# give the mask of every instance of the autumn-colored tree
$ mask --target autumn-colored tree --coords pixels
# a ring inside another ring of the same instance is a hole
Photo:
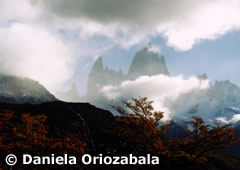
[[[82,136],[78,133],[76,133],[76,124],[74,121],[72,128],[70,128],[69,134],[60,138],[53,138],[48,136],[48,128],[45,123],[47,116],[43,115],[36,115],[32,116],[30,113],[21,115],[21,120],[17,120],[12,111],[5,111],[2,113],[0,113],[0,131],[1,135],[0,140],[0,151],[1,155],[6,155],[12,153],[20,157],[23,153],[27,153],[33,155],[49,155],[54,154],[63,156],[64,153],[70,154],[76,156],[80,158],[81,155],[85,153],[86,143]],[[4,163],[0,161],[0,167],[4,165]]]
[[[14,137],[13,132],[14,134],[13,130],[15,127],[15,126],[11,121],[14,117],[14,112],[7,110],[1,110],[0,113],[0,135],[1,133],[0,140],[0,151],[6,152],[10,150],[11,146],[9,143]]]
[[[16,143],[16,148],[20,148],[24,151],[32,152],[39,155],[44,154],[59,153],[57,154],[69,153],[73,153],[78,154],[76,153],[81,154],[85,153],[85,146],[86,146],[84,142],[80,140],[81,138],[80,134],[74,134],[70,132],[69,133],[68,135],[61,138],[50,138],[46,135],[48,134],[47,130],[47,126],[44,124],[46,120],[47,116],[43,115],[40,115],[32,116],[29,114],[23,114],[22,117],[22,122],[18,124],[19,125],[15,128],[15,134],[19,139]]]
[[[20,140],[16,141],[16,149],[21,149],[21,150],[26,152],[26,151],[35,153],[40,155],[44,150],[43,148],[46,147],[51,140],[48,140],[47,136],[46,138],[47,132],[46,125],[44,125],[45,121],[47,117],[44,115],[40,115],[32,116],[28,113],[29,114],[23,114],[21,118],[21,122],[14,128],[15,134],[18,138]]]
[[[114,129],[114,134],[120,138],[121,146],[125,146],[127,150],[132,153],[138,154],[143,153],[154,153],[158,154],[164,150],[163,142],[164,132],[166,132],[168,128],[168,125],[165,125],[158,128],[159,122],[163,117],[163,112],[158,111],[154,111],[154,109],[152,105],[153,101],[148,101],[146,97],[140,97],[139,99],[135,98],[132,98],[132,101],[128,102],[124,101],[125,108],[118,106],[113,106],[113,108],[119,112],[124,117],[117,117],[116,120],[120,125]]]
[[[222,125],[222,127],[219,123],[215,123],[215,125],[214,126],[206,125],[204,120],[199,117],[193,116],[193,120],[186,122],[188,124],[192,127],[192,130],[188,129],[184,129],[187,131],[188,135],[184,137],[176,139],[171,140],[172,144],[171,151],[173,151],[172,153],[172,157],[174,157],[180,160],[182,160],[179,158],[185,158],[192,162],[198,162],[207,161],[207,153],[214,150],[228,148],[230,144],[238,141],[238,139],[234,134],[234,128],[231,127],[231,124]]]
[[[206,153],[219,149],[228,147],[230,143],[237,141],[237,139],[234,134],[230,124],[220,126],[220,124],[215,124],[215,126],[205,125],[205,123],[200,117],[193,117],[193,120],[186,123],[192,126],[192,129],[185,129],[188,134],[187,136],[174,138],[167,137],[166,133],[170,126],[169,124],[159,126],[159,122],[163,117],[163,112],[155,111],[152,105],[153,101],[148,101],[146,97],[141,97],[138,99],[134,98],[129,102],[124,101],[125,108],[117,106],[112,107],[119,112],[123,117],[115,117],[120,126],[113,129],[113,134],[118,137],[122,148],[126,152],[130,152],[135,154],[144,153],[156,154],[162,157],[162,159],[167,165],[180,164],[185,165],[191,163],[195,163],[207,161]]]
[[[163,112],[155,111],[152,105],[153,101],[148,101],[146,97],[141,97],[138,99],[134,98],[128,102],[124,102],[125,107],[112,106],[123,116],[115,116],[115,121],[108,126],[112,126],[107,129],[100,129],[104,132],[108,132],[108,136],[112,145],[105,149],[110,154],[125,155],[129,154],[140,155],[152,154],[160,157],[162,162],[160,164],[161,168],[164,167],[179,167],[197,163],[207,161],[208,153],[217,149],[227,148],[229,144],[238,140],[234,135],[233,129],[230,124],[224,125],[216,124],[212,126],[208,125],[199,117],[193,117],[192,121],[185,122],[193,127],[190,129],[185,129],[188,135],[180,137],[172,138],[168,137],[166,133],[170,127],[170,124],[158,125],[163,117]],[[4,110],[0,110],[0,153],[4,155],[11,153],[30,153],[34,155],[48,155],[53,153],[57,155],[62,155],[65,153],[75,156],[79,158],[92,146],[88,136],[89,132],[85,134],[81,133],[83,127],[79,121],[73,122],[66,135],[61,135],[57,138],[48,134],[48,127],[46,123],[47,116],[43,115],[31,115],[30,113],[18,115],[11,111]],[[101,147],[107,147],[102,143],[100,147],[95,147],[99,150],[92,154],[99,154]],[[4,160],[0,160],[0,167],[2,167]],[[93,141],[97,144],[98,141]],[[95,140],[97,138],[90,138]],[[76,165],[74,168],[78,168]]]

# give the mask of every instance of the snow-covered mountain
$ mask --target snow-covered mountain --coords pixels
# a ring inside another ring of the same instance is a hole
[[[92,69],[89,75],[87,90],[86,94],[83,99],[84,100],[102,108],[109,109],[109,104],[118,105],[123,100],[127,100],[131,98],[133,93],[137,98],[141,93],[136,93],[130,91],[127,92],[123,90],[127,84],[137,85],[137,83],[142,83],[142,81],[146,81],[156,79],[156,75],[162,75],[166,77],[173,78],[175,83],[178,77],[170,76],[165,60],[164,56],[159,56],[157,52],[150,43],[147,47],[136,53],[130,66],[128,74],[124,75],[121,71],[117,71],[104,67],[102,58],[100,57],[96,60]],[[191,90],[186,92],[180,93],[177,98],[170,98],[166,97],[166,100],[162,101],[161,105],[168,110],[171,115],[170,117],[178,121],[189,119],[193,116],[199,116],[203,118],[207,121],[219,120],[225,123],[236,123],[240,118],[240,88],[229,80],[217,81],[213,83],[209,83],[209,88],[194,88]],[[114,99],[110,99],[108,94],[100,93],[104,86],[105,93],[109,91],[108,89],[111,88],[112,96],[117,90],[122,89],[125,94],[121,93],[119,97]],[[203,74],[195,77],[197,79],[201,82],[208,80],[207,74]],[[149,83],[146,89],[140,88],[146,91],[146,97],[151,97],[147,91],[153,85]],[[161,94],[155,94],[152,100],[156,102],[156,95],[165,95],[164,90],[158,89]],[[184,85],[181,90],[184,91]],[[170,88],[171,84],[169,84]],[[161,87],[164,88],[168,87]]]
[[[7,103],[16,103],[20,104],[25,103],[30,103],[34,104],[52,101],[56,101],[57,99],[42,85],[38,83],[38,82],[31,79],[18,77],[15,76],[3,75],[0,74],[0,102]]]
[[[187,119],[194,115],[199,116],[207,120],[218,120],[224,123],[235,123],[240,120],[240,88],[236,85],[228,80],[223,81],[217,81],[207,89],[201,90],[193,90],[190,92],[180,95],[177,100],[168,102],[167,106],[176,117],[177,118],[183,118]]]

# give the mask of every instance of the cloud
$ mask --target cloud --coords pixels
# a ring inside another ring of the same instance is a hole
[[[81,69],[87,69],[83,66],[93,61],[93,56],[100,55],[110,48],[110,42],[105,40],[97,40],[88,36],[87,38],[83,36],[84,34],[80,29],[80,27],[72,30],[70,23],[63,27],[61,22],[53,16],[48,14],[43,8],[39,8],[34,5],[34,1],[28,0],[22,0],[20,4],[18,0],[6,1],[0,0],[0,72],[3,73],[27,77],[37,80],[52,92],[54,92],[68,88],[67,83],[70,83],[75,73]],[[81,65],[82,67],[78,70],[77,65]],[[88,74],[89,68],[88,69],[85,74]]]
[[[206,3],[201,7],[195,9],[192,13],[185,17],[179,20],[175,20],[171,23],[159,27],[159,31],[163,33],[163,35],[167,38],[167,42],[169,46],[173,46],[178,50],[184,50],[182,51],[188,50],[192,48],[194,44],[201,42],[203,40],[214,40],[218,38],[218,37],[227,33],[234,30],[240,30],[240,2],[235,0],[226,1],[224,0],[218,0],[214,1],[210,1]]]
[[[1,54],[0,62],[1,66],[0,71],[15,74],[27,76],[38,80],[52,90],[64,83],[75,72],[74,61],[78,60],[76,64],[80,65],[92,62],[94,56],[102,54],[116,44],[124,48],[128,48],[134,45],[149,42],[153,36],[163,36],[166,38],[168,45],[180,50],[188,50],[192,48],[194,44],[201,42],[203,40],[213,40],[230,31],[240,29],[240,2],[237,0],[204,0],[200,1],[184,0],[180,2],[176,0],[169,1],[165,0],[102,0],[68,0],[70,1],[58,0],[45,1],[39,0],[22,0],[20,5],[17,0],[6,1],[0,0],[0,56]],[[157,47],[149,50],[158,51]],[[47,68],[40,71],[40,68]]]
[[[4,1],[6,0],[0,0],[0,24],[3,24],[4,21],[9,21],[20,20],[22,21],[31,20],[38,16],[40,10],[36,8],[33,8],[32,4],[27,0],[21,0],[21,2],[20,4],[18,0]]]
[[[232,123],[233,124],[238,122],[239,120],[240,122],[240,114],[234,114],[236,115],[232,115],[234,116],[229,120],[228,121],[226,117],[220,117],[215,120],[222,122],[220,123]]]
[[[164,112],[164,119],[166,120],[170,119],[174,116],[169,108],[165,103],[170,100],[172,101],[176,100],[181,95],[189,92],[193,90],[203,90],[209,87],[209,80],[200,80],[195,77],[190,77],[189,79],[185,79],[181,76],[171,77],[163,75],[157,75],[155,76],[142,76],[133,81],[129,80],[130,81],[124,81],[118,86],[104,86],[101,90],[102,95],[107,97],[110,100],[117,100],[122,99],[127,100],[132,97],[147,96],[150,100],[154,101],[154,106],[156,110],[160,110]]]
[[[9,26],[5,27],[0,27],[0,57],[0,72],[33,78],[33,79],[37,80],[51,90],[55,89],[59,86],[70,77],[72,72],[71,68],[74,60],[72,56],[71,49],[66,45],[56,36],[41,28],[26,24],[14,23]]]
[[[51,13],[56,17],[69,22],[73,25],[80,22],[81,28],[90,34],[103,34],[114,40],[118,39],[120,37],[130,37],[123,44],[129,42],[126,46],[130,46],[145,40],[150,35],[154,36],[159,35],[163,35],[167,40],[167,44],[175,48],[175,49],[184,51],[192,48],[194,44],[201,42],[203,40],[213,40],[233,30],[240,30],[240,2],[237,0],[204,0],[200,1],[184,0],[180,2],[176,0],[148,0],[150,1],[142,0],[100,0],[71,0],[67,1],[61,0],[53,0],[49,1],[38,1],[35,4]],[[118,36],[120,32],[125,36]]]

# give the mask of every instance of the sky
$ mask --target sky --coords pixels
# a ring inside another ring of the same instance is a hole
[[[176,0],[130,0],[70,0],[66,1],[62,0],[20,0],[13,0],[9,1],[0,0],[0,72],[33,78],[41,83],[54,93],[60,90],[65,90],[70,87],[73,82],[77,84],[79,92],[83,95],[86,89],[88,74],[97,56],[102,56],[105,65],[117,70],[122,69],[126,74],[135,53],[144,47],[150,42],[159,48],[159,55],[164,55],[171,76],[183,75],[186,79],[193,75],[207,73],[211,82],[228,79],[240,86],[239,72],[240,64],[240,0],[203,0],[199,1],[185,0],[180,1]]]

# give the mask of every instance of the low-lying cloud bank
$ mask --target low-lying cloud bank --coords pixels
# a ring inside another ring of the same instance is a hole
[[[169,120],[175,116],[167,106],[167,101],[173,101],[177,100],[179,96],[194,90],[202,90],[209,89],[210,85],[208,80],[201,80],[193,76],[185,80],[182,75],[177,76],[175,77],[171,77],[163,75],[156,75],[154,76],[142,76],[134,80],[124,81],[118,86],[106,86],[101,89],[102,95],[106,97],[110,100],[127,100],[132,97],[136,97],[143,96],[148,97],[148,99],[154,101],[153,105],[156,110],[164,111],[164,120]]]

